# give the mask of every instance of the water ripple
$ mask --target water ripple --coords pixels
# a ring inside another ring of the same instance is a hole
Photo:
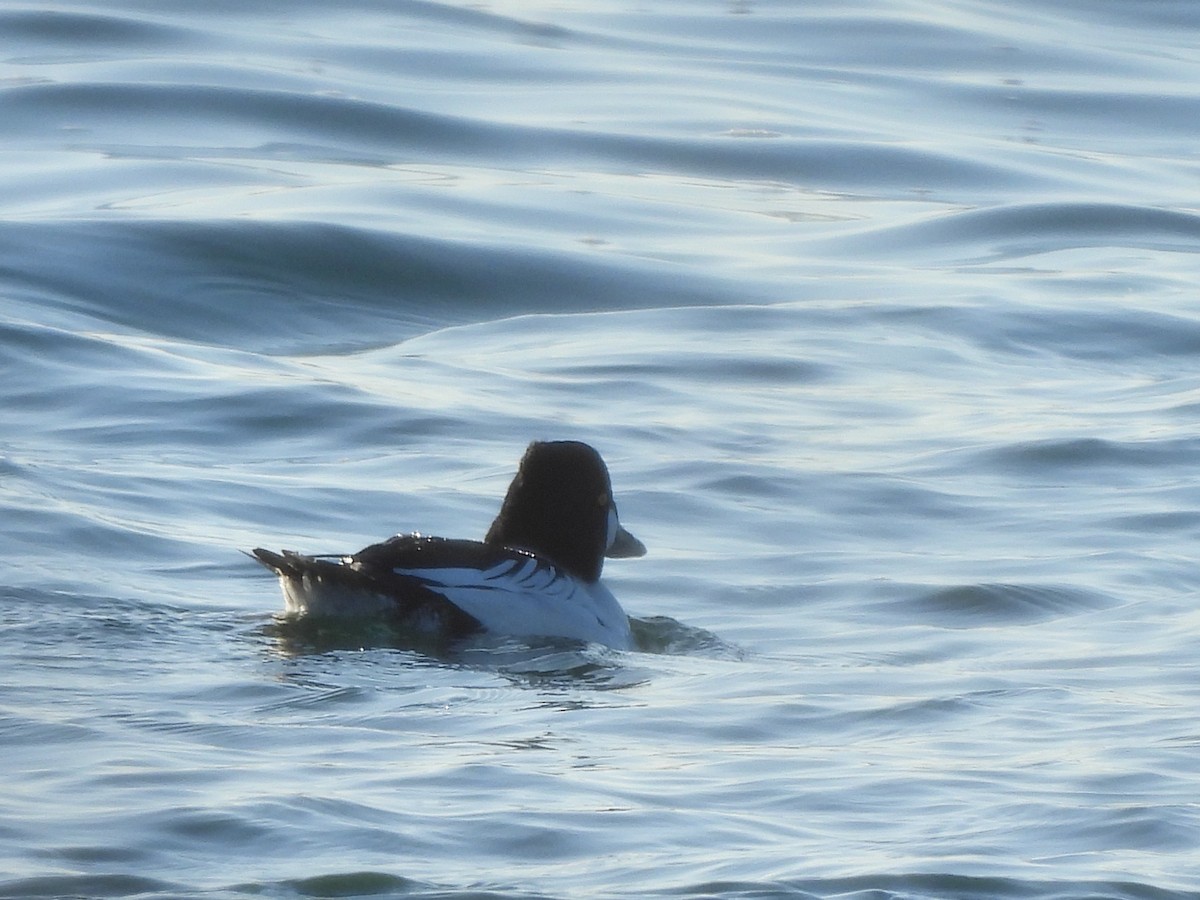
[[[869,249],[872,255],[902,255],[916,262],[960,262],[976,264],[1016,259],[1083,247],[1135,247],[1190,251],[1200,240],[1200,215],[1172,209],[1111,203],[1039,202],[955,211],[916,221],[862,232],[824,242],[826,246],[851,254]]]
[[[1048,585],[1023,585],[979,584],[941,588],[904,603],[921,614],[933,616],[938,624],[944,627],[973,627],[991,625],[1029,624],[1058,619],[1102,608],[1112,604],[1114,600],[1077,588]]]

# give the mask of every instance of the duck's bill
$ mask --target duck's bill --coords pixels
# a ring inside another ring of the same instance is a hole
[[[618,524],[615,535],[605,554],[608,558],[631,558],[644,556],[646,552],[646,546],[622,526]]]

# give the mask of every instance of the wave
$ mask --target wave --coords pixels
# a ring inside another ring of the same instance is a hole
[[[942,900],[949,897],[958,900],[1078,900],[1085,897],[1091,900],[1196,900],[1200,894],[1147,883],[1121,879],[1084,881],[1023,879],[997,876],[929,872],[861,875],[842,878],[785,880],[760,882],[748,881],[706,882],[655,895],[670,897],[703,897],[715,900],[788,900],[837,897],[858,900],[873,898],[880,900]]]
[[[1097,470],[1106,470],[1122,478],[1135,478],[1147,473],[1160,477],[1164,470],[1180,466],[1191,468],[1200,456],[1200,440],[1182,437],[1164,440],[1120,441],[1093,437],[1071,437],[1021,441],[983,451],[981,462],[988,467],[1002,471],[1040,475],[1053,474],[1059,477],[1074,473],[1079,477],[1093,477]]]
[[[56,9],[52,12],[29,9],[0,10],[0,30],[22,47],[22,54],[12,62],[40,61],[66,44],[76,56],[87,48],[106,49],[117,46],[148,48],[179,44],[189,32],[186,28],[119,15]]]
[[[385,345],[446,325],[538,312],[591,311],[714,302],[723,299],[720,281],[672,267],[540,247],[458,240],[316,222],[186,221],[129,220],[114,222],[9,223],[0,252],[0,273],[15,301],[7,309],[9,317],[55,323],[77,332],[101,325],[169,338],[226,345],[244,350],[299,353]]]
[[[1116,203],[1066,201],[1006,204],[987,208],[945,211],[926,218],[820,239],[808,245],[850,254],[869,252],[872,257],[886,258],[900,256],[917,263],[991,263],[1072,249],[1112,247],[1151,249],[1192,253],[1200,239],[1200,214],[1153,206]]]
[[[1032,624],[1080,614],[1113,605],[1115,601],[1096,592],[1068,586],[1054,585],[984,584],[959,585],[934,589],[902,603],[906,613],[919,618],[933,617],[936,624],[946,627],[975,627],[991,625],[1013,625]]]
[[[857,875],[844,878],[704,881],[670,888],[645,888],[638,895],[656,900],[700,898],[707,900],[823,900],[829,898],[892,900],[946,900],[1080,900],[1198,900],[1200,893],[1128,879],[1058,880],[927,872]],[[531,888],[480,885],[458,888],[377,870],[350,870],[281,880],[248,882],[225,887],[220,893],[241,896],[271,896],[280,894],[308,898],[387,896],[426,900],[545,900],[547,893]],[[0,883],[0,897],[53,897],[71,895],[102,897],[144,896],[208,897],[213,890],[206,886],[191,887],[133,875],[41,876]],[[592,892],[600,900],[629,896],[624,893]]]
[[[375,100],[322,94],[296,85],[271,85],[269,76],[248,75],[263,86],[125,83],[31,84],[9,89],[6,99],[6,123],[21,135],[17,148],[61,141],[61,129],[68,128],[79,135],[73,148],[138,159],[256,159],[285,158],[379,166],[413,162],[506,165],[525,171],[555,166],[592,167],[605,171],[676,173],[733,181],[819,183],[861,190],[885,188],[966,189],[986,183],[991,188],[1034,189],[1049,182],[1020,165],[936,149],[863,139],[776,135],[771,140],[745,140],[746,130],[684,136],[654,133],[534,126],[428,111]]]

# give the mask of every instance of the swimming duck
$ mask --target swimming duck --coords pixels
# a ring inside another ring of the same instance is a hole
[[[628,617],[616,599],[600,580],[604,558],[640,557],[647,549],[619,523],[606,464],[594,447],[578,441],[531,442],[484,541],[449,539],[414,533],[395,536],[348,556],[308,556],[285,550],[279,553],[256,547],[252,556],[279,576],[288,614],[335,618],[392,617],[401,627],[452,640],[482,632],[516,636],[559,637],[628,649],[633,645]]]

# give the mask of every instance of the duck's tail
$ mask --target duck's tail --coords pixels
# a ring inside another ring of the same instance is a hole
[[[300,576],[304,569],[300,563],[304,558],[290,551],[279,553],[262,548],[255,548],[247,555],[255,559],[265,567],[282,576]]]
[[[262,548],[255,548],[246,555],[255,560],[278,575],[292,577],[298,577],[311,570],[316,566],[322,565],[321,560],[328,559],[341,559],[342,555],[336,554],[314,556],[304,555],[288,550],[283,550],[279,553]]]

